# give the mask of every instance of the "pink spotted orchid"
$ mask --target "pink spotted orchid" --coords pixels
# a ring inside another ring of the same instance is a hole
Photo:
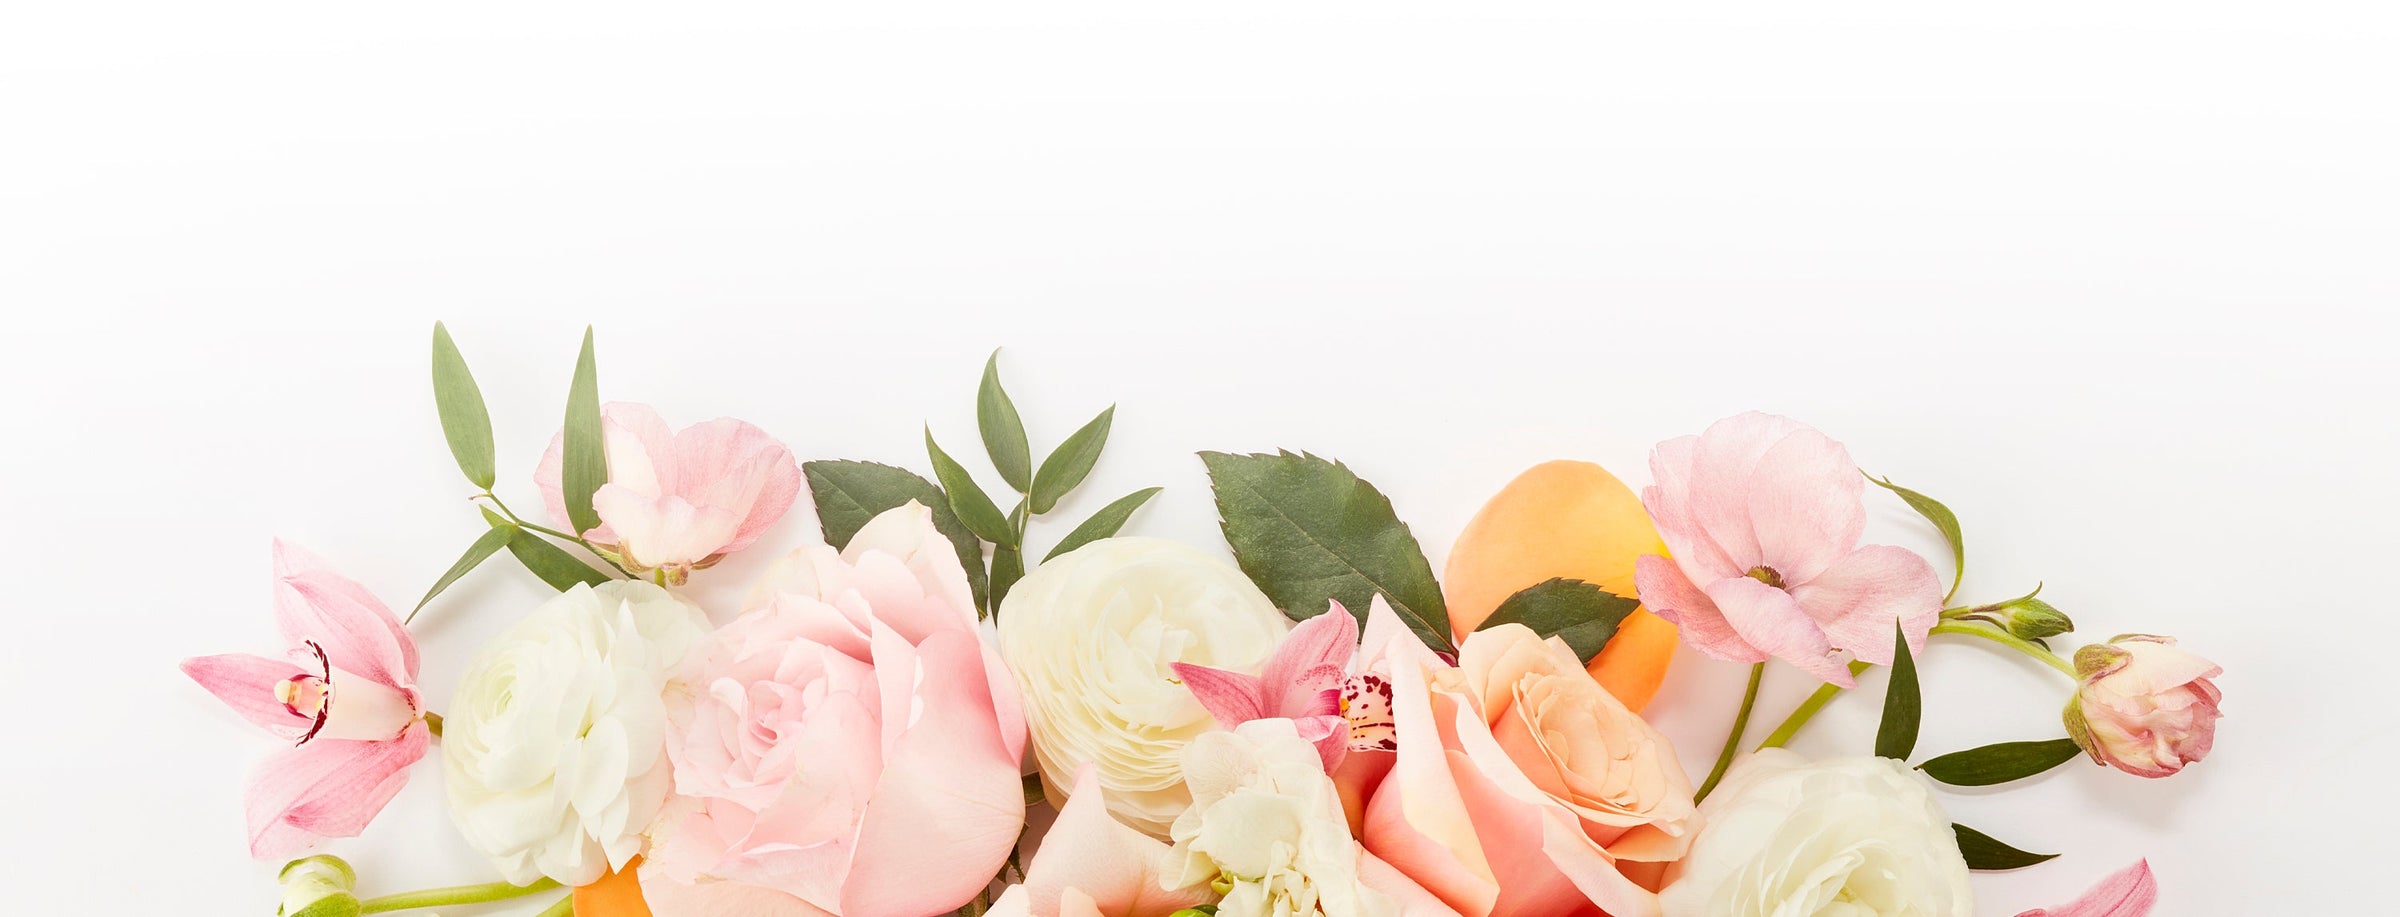
[[[1641,496],[1672,556],[1646,555],[1637,559],[1636,586],[1646,607],[1679,626],[1684,641],[1714,658],[1751,664],[1778,657],[1834,685],[1852,687],[1851,660],[1889,665],[1893,658],[1895,621],[1916,653],[1939,618],[1942,594],[1939,578],[1925,559],[1901,547],[1859,544],[1865,525],[1862,475],[1841,444],[1794,420],[1753,412],[1720,420],[1701,434],[1669,440],[1656,447],[1651,460],[1655,482]]]
[[[241,716],[295,745],[278,751],[252,773],[244,793],[252,856],[262,859],[284,859],[328,838],[356,836],[406,782],[406,769],[425,754],[430,741],[421,698],[415,684],[418,660],[413,640],[393,613],[362,586],[336,573],[311,554],[278,541],[274,544],[275,604],[278,627],[289,648],[282,659],[235,653],[185,659],[182,670]]]
[[[593,508],[602,524],[582,534],[585,539],[635,573],[656,573],[666,583],[681,584],[693,570],[706,568],[754,542],[790,509],[805,483],[790,451],[755,425],[725,417],[674,430],[648,405],[618,402],[602,408],[602,443],[610,477],[593,495]],[[534,474],[550,516],[563,528],[570,528],[563,488],[563,434],[554,438]]]
[[[2154,907],[2157,895],[2155,880],[2145,860],[2106,877],[2075,901],[2055,909],[2039,908],[2023,912],[2016,917],[2147,917]]]
[[[1303,738],[1316,746],[1329,773],[1337,769],[1349,751],[1392,751],[1391,689],[1386,675],[1376,672],[1376,658],[1361,656],[1360,628],[1355,616],[1337,601],[1325,612],[1295,626],[1257,675],[1183,663],[1173,664],[1179,678],[1222,727],[1230,730],[1250,720],[1278,718],[1293,719]],[[1392,629],[1405,629],[1380,596],[1374,597],[1370,609],[1367,646],[1384,647]]]

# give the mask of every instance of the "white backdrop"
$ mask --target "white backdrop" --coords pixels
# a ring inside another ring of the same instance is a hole
[[[425,367],[430,322],[447,319],[490,398],[511,503],[537,504],[526,475],[556,421],[582,324],[598,324],[603,397],[652,401],[678,423],[731,414],[764,425],[802,455],[923,464],[919,422],[971,452],[973,383],[994,345],[1041,449],[1109,402],[1121,405],[1107,457],[1047,535],[1135,486],[1168,487],[1131,528],[1222,548],[1195,449],[1308,449],[1343,459],[1386,490],[1438,561],[1469,514],[1517,470],[1554,456],[1596,460],[1640,482],[1649,445],[1744,408],[1791,413],[1846,441],[1864,466],[1946,499],[1964,518],[1972,551],[1965,597],[2006,598],[2038,583],[2092,635],[2163,630],[2225,665],[2226,720],[2213,757],[2164,782],[2077,765],[2005,793],[1948,793],[1955,817],[2061,861],[1976,882],[1985,915],[2059,902],[2104,872],[2148,855],[2164,884],[2163,915],[2358,912],[2384,863],[2399,719],[2390,706],[2395,427],[2388,313],[2400,300],[2400,116],[2395,14],[2366,5],[2033,2],[2000,4],[1848,3],[1642,13],[1522,6],[1471,15],[1406,4],[1204,4],[1180,12],[1094,6],[693,10],[650,16],[460,5],[23,4],[0,13],[0,312],[7,314],[4,551],[7,563],[3,873],[10,912],[268,914],[273,868],[244,858],[237,783],[268,744],[174,671],[183,655],[269,648],[268,538],[302,542],[404,608],[480,529],[435,423]],[[2052,733],[2063,681],[1979,646],[1942,643],[1928,655],[1927,752]],[[431,765],[362,839],[341,844],[371,893],[489,878],[448,827]],[[471,650],[543,595],[503,558],[465,580],[419,620],[436,707]],[[1742,668],[1685,655],[1654,715],[1702,769],[1730,715]],[[1868,747],[1875,690],[1837,702],[1799,746],[1815,754]],[[720,602],[812,525],[805,511],[703,583]],[[1884,499],[1871,536],[1938,554],[1936,538]],[[1786,669],[1769,680],[1770,718],[1805,690]]]

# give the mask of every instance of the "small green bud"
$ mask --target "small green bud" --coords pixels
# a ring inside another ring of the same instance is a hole
[[[2070,618],[2049,603],[2030,596],[2000,605],[1995,609],[2002,625],[2013,635],[2021,639],[2037,640],[2073,631],[2074,625]]]
[[[362,905],[353,892],[356,881],[355,871],[345,861],[331,855],[319,855],[292,861],[285,866],[279,877],[282,884],[282,899],[277,913],[283,917],[359,917]]]

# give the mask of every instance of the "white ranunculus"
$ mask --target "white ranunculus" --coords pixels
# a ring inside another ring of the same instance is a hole
[[[485,647],[471,663],[454,695],[441,742],[452,819],[472,846],[489,856],[512,883],[525,884],[545,876],[567,885],[584,885],[631,860],[673,784],[664,755],[665,695],[698,662],[709,627],[699,609],[652,584],[620,580],[593,587],[578,585],[546,603]]]
[[[1184,752],[1184,768],[1193,801],[1174,823],[1171,834],[1184,868],[1170,883],[1185,886],[1212,881],[1225,892],[1217,913],[1223,917],[1385,917],[1398,913],[1394,900],[1361,883],[1361,849],[1352,837],[1337,792],[1313,743],[1301,738],[1292,719],[1261,719],[1243,723],[1232,732],[1210,732],[1192,741]]]
[[[1006,596],[999,620],[1000,655],[1022,687],[1030,735],[1051,800],[1063,800],[1080,765],[1092,763],[1110,812],[1126,823],[1153,835],[1162,835],[1191,802],[1180,763],[1184,746],[1216,723],[1176,677],[1170,665],[1179,661],[1249,673],[1270,655],[1290,625],[1250,580],[1230,564],[1187,545],[1161,539],[1128,537],[1100,540],[1040,565]]]
[[[1670,869],[1661,900],[1665,917],[1972,917],[1968,869],[1957,847],[1950,822],[1922,780],[1902,762],[1881,757],[1851,757],[1812,763],[1789,751],[1771,747],[1739,761],[1698,811],[1703,826],[1685,859]]]

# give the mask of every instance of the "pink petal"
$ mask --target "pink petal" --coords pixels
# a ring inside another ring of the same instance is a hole
[[[765,887],[725,881],[714,881],[694,883],[677,881],[658,869],[646,866],[639,873],[644,899],[653,917],[834,917],[827,912],[789,894]]]
[[[1683,569],[1670,559],[1655,554],[1636,557],[1636,592],[1645,607],[1678,627],[1684,641],[1707,655],[1724,660],[1745,663],[1756,663],[1770,658],[1766,652],[1746,642],[1727,620],[1714,601],[1687,578]]]
[[[1181,889],[1166,888],[1164,877],[1177,871],[1170,847],[1121,823],[1108,814],[1092,764],[1080,766],[1072,790],[1052,827],[1045,833],[1027,869],[1023,887],[1030,913],[1041,915],[1069,914],[1066,899],[1075,894],[1085,897],[1097,911],[1114,917],[1162,917],[1177,910],[1207,903],[1213,899],[1205,882]]]
[[[1342,714],[1301,717],[1293,720],[1298,736],[1316,747],[1326,770],[1329,774],[1339,767],[1348,752],[1350,729],[1349,720]]]
[[[1844,447],[1815,430],[1800,429],[1787,434],[1762,456],[1750,478],[1747,512],[1763,563],[1777,571],[1788,584],[1812,579],[1856,546],[1866,524],[1862,493],[1865,481]]]
[[[1462,914],[1489,915],[1500,893],[1473,816],[1461,791],[1450,755],[1443,747],[1442,725],[1425,669],[1431,653],[1394,639],[1388,649],[1398,747],[1391,769],[1366,803],[1362,836],[1366,849],[1410,877]],[[1472,771],[1472,765],[1460,762],[1455,769]]]
[[[1338,603],[1333,603],[1327,612],[1299,623],[1290,631],[1259,674],[1269,715],[1285,717],[1299,717],[1334,712],[1337,708],[1320,709],[1318,703],[1326,688],[1338,689],[1345,669],[1358,652],[1359,628],[1357,620]]]
[[[1748,577],[1733,577],[1706,585],[1705,591],[1743,641],[1815,675],[1825,681],[1846,688],[1856,683],[1847,668],[1847,657],[1838,653],[1815,623],[1801,609],[1790,594]]]
[[[1929,563],[1916,553],[1893,546],[1869,545],[1848,554],[1816,578],[1794,585],[1789,592],[1806,616],[1820,628],[1832,644],[1876,665],[1892,663],[1894,626],[1897,621],[1907,635],[1912,654],[1922,653],[1930,629],[1938,622],[1943,590],[1938,576]]]
[[[310,553],[279,540],[274,543],[278,629],[294,649],[312,641],[322,648],[334,667],[394,688],[413,689],[419,662],[413,640],[397,617],[363,586],[336,573]]]
[[[1370,853],[1360,851],[1358,868],[1360,883],[1391,898],[1397,906],[1398,917],[1457,917],[1458,912],[1397,869]]]
[[[1722,549],[1732,571],[1745,571],[1766,561],[1751,524],[1749,503],[1753,475],[1768,452],[1785,438],[1809,428],[1787,418],[1751,412],[1722,419],[1705,430],[1695,442],[1689,483],[1690,517],[1697,530]]]
[[[699,504],[730,510],[741,519],[736,532],[722,550],[733,551],[750,545],[789,510],[805,483],[789,450],[755,425],[729,418],[720,418],[682,429],[673,437],[679,493]]]
[[[1255,676],[1195,664],[1176,662],[1171,666],[1184,685],[1225,729],[1266,717],[1263,680]]]
[[[243,654],[227,654],[186,659],[181,666],[182,671],[245,719],[287,739],[298,739],[313,723],[313,719],[298,715],[275,697],[276,685],[296,675],[314,675],[322,673],[302,671],[288,661]]]
[[[2107,876],[2075,901],[2056,909],[2036,909],[2023,912],[2017,917],[2146,917],[2154,907],[2157,895],[2155,880],[2145,860]]]
[[[406,768],[424,756],[430,735],[421,722],[391,741],[319,740],[279,752],[253,772],[244,793],[252,857],[264,860],[290,857],[327,838],[357,836],[407,781]]]
[[[1690,481],[1698,440],[1696,436],[1683,436],[1660,443],[1651,454],[1650,463],[1655,483],[1642,491],[1641,498],[1672,555],[1691,577],[1708,580],[1741,574],[1724,550],[1700,530],[1694,516]]]
[[[954,910],[987,884],[1014,847],[1026,819],[1019,760],[1010,755],[993,715],[992,682],[980,668],[986,657],[975,633],[953,632],[933,635],[917,648],[914,681],[913,702],[885,708],[886,721],[914,719],[896,741],[861,821],[851,872],[845,880],[840,911],[847,917],[919,917]]]
[[[628,486],[612,482],[601,487],[594,495],[593,506],[626,554],[646,567],[695,564],[726,550],[741,520],[735,513],[716,507],[696,505],[679,496],[648,497]]]
[[[673,433],[649,406],[626,402],[612,402],[602,406],[603,451],[607,458],[610,483],[622,483],[647,496],[656,497],[670,492],[659,479],[651,455],[666,455],[672,449]],[[573,529],[566,511],[563,490],[563,431],[555,435],[537,463],[533,478],[552,523],[562,529]],[[597,544],[618,544],[617,535],[604,524],[584,533]]]

